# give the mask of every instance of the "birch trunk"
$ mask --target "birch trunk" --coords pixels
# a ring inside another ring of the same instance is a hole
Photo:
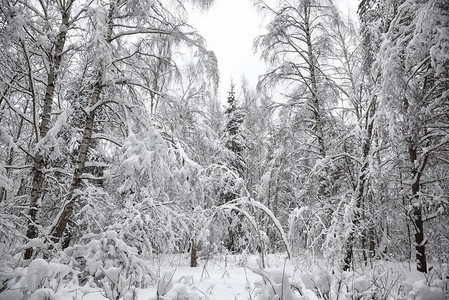
[[[319,147],[319,151],[323,159],[326,155],[321,115],[320,103],[318,89],[316,71],[316,59],[314,53],[312,42],[311,30],[309,21],[311,16],[310,5],[305,5],[304,10],[305,20],[307,20],[304,25],[305,27],[305,32],[307,47],[308,64],[310,76],[311,85],[310,90],[312,94],[313,110],[316,128],[315,129]]]
[[[87,156],[92,138],[94,124],[97,105],[100,100],[103,87],[103,83],[102,83],[105,70],[100,69],[94,87],[93,93],[91,97],[90,109],[88,115],[87,115],[82,138],[79,148],[79,154],[76,167],[74,171],[73,177],[69,191],[69,192],[65,200],[65,204],[57,219],[55,226],[51,229],[52,239],[55,243],[60,241],[65,229],[74,209],[77,198],[75,195],[75,191],[81,187],[81,177],[84,171]],[[110,45],[113,27],[112,21],[115,8],[114,2],[109,9],[108,18],[108,30],[106,36],[106,42]]]
[[[95,117],[95,111],[93,108],[87,116],[82,139],[79,149],[80,149],[78,158],[71,185],[63,209],[58,218],[57,224],[53,227],[52,232],[53,241],[58,243],[62,236],[69,219],[73,211],[76,198],[74,195],[75,191],[81,186],[81,177],[84,171],[85,166],[92,136]],[[95,84],[91,100],[91,107],[95,106],[98,102],[102,91],[102,81],[100,77]]]
[[[69,21],[71,2],[69,2],[66,7],[62,9],[60,32],[57,39],[55,47],[55,52],[53,57],[54,61],[48,73],[46,90],[44,98],[43,108],[39,133],[36,137],[37,142],[46,136],[49,130],[50,126],[53,99],[55,92],[55,85],[61,64],[63,51],[65,45]],[[44,177],[42,170],[44,163],[44,153],[38,149],[34,157],[33,170],[32,191],[31,191],[28,215],[29,221],[26,235],[28,239],[32,239],[38,237],[38,230],[37,226],[38,222],[37,218],[39,209],[39,200],[41,196]],[[33,251],[32,247],[25,250],[24,258],[29,259],[32,257]],[[30,76],[32,77],[32,71],[30,67]],[[32,99],[35,101],[38,99]]]

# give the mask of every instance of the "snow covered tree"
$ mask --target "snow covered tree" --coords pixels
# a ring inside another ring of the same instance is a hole
[[[160,93],[153,90],[154,82],[143,77],[135,77],[129,67],[128,63],[138,68],[140,62],[144,62],[148,58],[153,58],[152,47],[147,48],[148,43],[153,43],[151,36],[156,33],[177,42],[181,40],[197,47],[206,54],[207,60],[209,53],[201,44],[200,40],[194,41],[188,34],[184,34],[178,24],[183,22],[180,18],[168,13],[165,21],[157,22],[146,14],[141,15],[141,8],[135,7],[133,2],[122,5],[123,3],[112,1],[106,10],[100,6],[98,12],[102,18],[93,18],[92,23],[94,31],[91,51],[95,52],[97,60],[93,62],[93,83],[89,113],[87,115],[82,139],[79,145],[79,154],[68,196],[66,197],[64,207],[51,231],[55,240],[60,239],[73,210],[76,199],[74,193],[81,185],[81,177],[84,171],[87,156],[92,138],[96,112],[98,108],[108,102],[103,95],[108,94],[122,85],[132,90],[135,86],[140,93]],[[179,3],[170,3],[164,6],[157,7],[149,5],[148,9],[155,14],[164,11],[168,12],[172,9],[182,9]],[[125,41],[131,37],[140,38],[135,49],[129,49],[123,46]],[[142,25],[129,25],[134,22]],[[126,10],[130,10],[133,14],[128,14]],[[166,39],[162,39],[162,43],[166,43]],[[152,108],[155,103],[151,102]]]
[[[329,1],[281,1],[279,8],[272,8],[263,1],[256,1],[261,8],[274,16],[267,28],[269,33],[258,38],[255,43],[262,51],[262,57],[273,66],[258,85],[264,86],[271,83],[281,83],[290,92],[286,95],[298,104],[303,103],[308,109],[312,115],[310,124],[310,135],[314,137],[316,141],[315,149],[321,157],[326,157],[326,149],[324,133],[324,110],[325,95],[323,88],[326,82],[323,60],[327,54],[328,40],[325,27],[329,12],[333,10],[333,4]]]
[[[448,149],[448,107],[447,97],[449,90],[447,65],[449,61],[448,51],[449,45],[447,30],[449,23],[449,7],[446,1],[433,0],[431,1],[406,1],[398,7],[397,13],[392,20],[377,58],[382,78],[380,85],[382,113],[389,122],[391,140],[401,145],[401,161],[409,171],[404,174],[407,179],[408,192],[404,191],[407,196],[407,213],[415,231],[415,241],[417,269],[422,272],[427,272],[426,246],[427,242],[424,225],[428,221],[440,215],[444,210],[444,196],[430,193],[431,190],[447,184],[446,174],[431,173],[431,168],[447,164],[447,160],[442,158]]]
[[[218,201],[219,205],[224,205],[240,197],[241,191],[245,186],[242,182],[245,176],[246,170],[246,164],[244,160],[245,140],[242,127],[244,119],[244,115],[242,110],[237,104],[237,100],[235,97],[234,84],[231,82],[231,89],[228,93],[227,101],[228,106],[224,113],[226,122],[224,132],[222,155],[223,161],[219,163],[223,165],[229,170],[222,173],[222,186],[219,188],[220,192]],[[224,218],[227,222],[228,232],[225,236],[224,244],[229,251],[235,252],[241,250],[239,240],[242,236],[242,225],[243,217],[235,212],[231,212],[228,216]]]
[[[22,148],[33,160],[32,176],[28,216],[27,238],[32,239],[38,236],[39,219],[38,215],[41,203],[45,180],[44,169],[50,168],[49,159],[50,153],[56,149],[55,137],[70,113],[67,103],[61,105],[54,111],[55,96],[63,92],[60,79],[66,75],[61,73],[61,68],[64,64],[64,58],[72,53],[67,47],[67,37],[73,25],[85,11],[74,8],[74,1],[39,3],[20,3],[5,1],[1,11],[5,27],[2,31],[3,46],[10,50],[5,53],[3,62],[12,64],[7,65],[8,73],[4,80],[9,81],[8,89],[12,90],[12,95],[4,94],[2,99],[9,103],[9,109],[17,99],[22,99],[23,111],[19,118],[20,122],[16,143],[29,124],[33,133],[26,150]],[[32,253],[31,249],[26,249],[25,258],[29,259]],[[55,121],[54,115],[59,115],[59,123]],[[75,16],[72,18],[72,10],[77,10]],[[25,119],[28,124],[23,124]],[[24,67],[18,67],[20,63]]]
[[[332,24],[329,28],[329,38],[332,45],[331,49],[334,59],[334,71],[336,75],[335,86],[340,95],[342,104],[338,117],[342,125],[341,130],[346,133],[343,139],[343,147],[339,149],[342,163],[341,167],[344,172],[349,174],[349,179],[345,184],[350,192],[350,198],[346,204],[346,210],[343,222],[349,223],[343,229],[346,233],[344,248],[345,252],[343,269],[348,270],[351,266],[353,258],[353,249],[358,241],[363,252],[364,261],[367,261],[366,248],[369,239],[369,255],[374,256],[374,250],[373,221],[369,225],[367,221],[372,214],[370,210],[374,205],[370,196],[372,190],[370,186],[375,152],[373,148],[375,132],[375,119],[377,107],[376,101],[377,97],[372,87],[375,83],[371,74],[371,66],[366,66],[369,62],[362,54],[372,50],[366,45],[360,45],[359,35],[356,31],[355,26],[350,20],[344,21],[339,13],[335,11],[332,20]],[[361,237],[359,242],[356,236]]]
[[[146,108],[151,114],[160,113],[158,102],[163,101],[169,102],[168,91],[177,67],[173,57],[173,50],[181,44],[196,50],[196,60],[213,73],[216,63],[214,55],[204,47],[204,40],[185,22],[186,10],[183,3],[174,0],[163,3],[142,3],[118,0],[106,3],[97,1],[33,2],[19,3],[7,1],[2,6],[0,16],[4,26],[0,34],[2,75],[0,82],[1,139],[7,143],[1,146],[1,170],[0,202],[9,207],[20,198],[20,207],[29,206],[26,220],[28,224],[27,237],[30,241],[42,237],[47,241],[60,242],[69,227],[86,228],[77,224],[81,216],[75,212],[93,199],[100,199],[105,202],[104,172],[118,151],[132,126],[140,128],[147,126]],[[194,6],[207,7],[213,2],[209,0],[190,1]],[[26,259],[34,255],[30,247],[25,254]],[[7,211],[17,215],[25,215],[16,209]],[[164,115],[156,117],[160,124],[164,124]],[[28,204],[24,203],[24,194],[30,194]],[[32,176],[24,175],[31,167]],[[39,218],[40,213],[45,214],[46,218]],[[8,179],[22,178],[16,182]]]
[[[235,85],[231,82],[231,88],[228,94],[227,100],[228,106],[225,112],[226,120],[224,141],[224,145],[227,150],[230,150],[226,153],[228,154],[227,162],[230,168],[239,174],[241,178],[245,178],[246,164],[244,160],[243,153],[246,148],[246,142],[243,130],[244,114],[241,108],[237,104],[237,100],[235,97],[235,90],[234,92]]]
[[[334,211],[336,203],[348,200],[341,195],[350,194],[357,184],[353,174],[358,165],[354,149],[357,140],[351,134],[354,118],[364,124],[359,82],[357,39],[354,28],[342,21],[332,1],[280,1],[277,8],[270,7],[265,1],[256,1],[272,19],[268,27],[268,33],[258,38],[256,44],[262,51],[262,55],[271,67],[259,83],[259,88],[277,87],[282,89],[281,100],[270,106],[280,120],[275,132],[271,153],[272,159],[270,163],[273,167],[264,179],[271,177],[276,181],[267,181],[273,188],[275,203],[279,200],[278,196],[289,200],[291,212],[297,207],[308,206],[319,212],[324,227],[320,224],[316,246],[319,250],[325,228],[330,225],[331,215]]]

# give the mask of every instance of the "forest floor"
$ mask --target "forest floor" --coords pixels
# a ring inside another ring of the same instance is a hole
[[[239,255],[220,256],[212,259],[199,261],[199,266],[194,268],[188,267],[188,260],[186,256],[176,256],[166,257],[153,262],[155,275],[159,278],[158,284],[144,289],[137,289],[137,299],[161,299],[217,300],[248,299],[269,300],[273,299],[296,300],[333,299],[402,299],[425,300],[442,300],[449,299],[448,288],[447,270],[447,264],[434,269],[435,271],[426,275],[415,271],[415,267],[406,263],[398,263],[381,261],[353,272],[337,272],[331,268],[323,261],[312,260],[304,257],[293,260],[288,260],[282,255],[269,255],[265,258],[266,268],[261,271],[259,258],[254,255],[243,256]],[[91,293],[85,294],[82,299],[87,300],[107,299],[100,292],[92,290]]]
[[[355,271],[343,272],[331,258],[325,259],[310,255],[302,255],[291,260],[286,258],[286,254],[271,254],[265,256],[263,267],[259,256],[243,254],[239,255],[216,254],[208,259],[199,259],[197,267],[190,267],[189,254],[163,255],[151,260],[139,260],[137,256],[130,255],[127,259],[121,259],[118,252],[99,252],[96,247],[95,256],[71,256],[48,262],[41,258],[34,259],[25,267],[14,267],[14,261],[0,260],[0,300],[28,299],[37,300],[64,300],[68,299],[91,300],[113,299],[118,300],[282,300],[366,300],[370,299],[403,300],[449,300],[449,271],[447,263],[429,262],[429,273],[423,274],[416,271],[416,266],[409,263],[381,260],[374,260],[364,264],[354,265]],[[146,282],[145,288],[134,288],[140,283]],[[84,261],[84,267],[73,265]]]

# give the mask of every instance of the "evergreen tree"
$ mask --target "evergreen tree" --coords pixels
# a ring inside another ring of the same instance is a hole
[[[234,89],[235,85],[231,82],[231,88],[227,96],[228,107],[225,112],[226,123],[225,127],[224,148],[226,157],[225,164],[228,169],[235,173],[235,175],[230,174],[226,175],[225,184],[227,187],[220,196],[220,204],[225,204],[240,197],[242,184],[238,180],[245,178],[246,164],[244,159],[245,139],[242,128],[244,119],[244,114],[242,109],[238,107]],[[229,223],[228,232],[228,237],[224,240],[224,244],[227,249],[232,252],[239,252],[242,250],[239,244],[239,240],[243,237],[242,222],[243,216],[233,213],[228,218]],[[236,182],[236,174],[239,178]]]
[[[244,160],[243,153],[246,147],[245,144],[245,138],[242,129],[242,124],[244,120],[244,114],[241,108],[237,107],[237,101],[235,97],[235,90],[234,92],[235,85],[231,82],[231,89],[228,93],[227,101],[229,105],[225,112],[226,117],[227,121],[225,129],[225,146],[229,153],[227,153],[229,158],[229,166],[233,171],[237,172],[240,177],[245,178],[244,173],[246,168],[246,164]]]

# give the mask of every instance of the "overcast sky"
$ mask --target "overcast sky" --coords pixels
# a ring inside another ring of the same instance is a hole
[[[250,0],[215,0],[215,4],[208,10],[204,12],[196,10],[190,12],[189,23],[193,26],[198,29],[199,33],[206,39],[208,49],[214,51],[217,57],[220,74],[220,88],[219,93],[220,97],[225,98],[230,87],[231,78],[238,85],[242,76],[245,76],[251,85],[255,87],[259,75],[263,74],[265,70],[265,65],[260,59],[260,55],[253,50],[253,42],[256,37],[264,32],[263,21],[256,8],[252,5]],[[343,13],[349,12],[355,16],[356,8],[358,4],[358,0],[336,0],[335,3]],[[225,103],[225,99],[221,100]]]

